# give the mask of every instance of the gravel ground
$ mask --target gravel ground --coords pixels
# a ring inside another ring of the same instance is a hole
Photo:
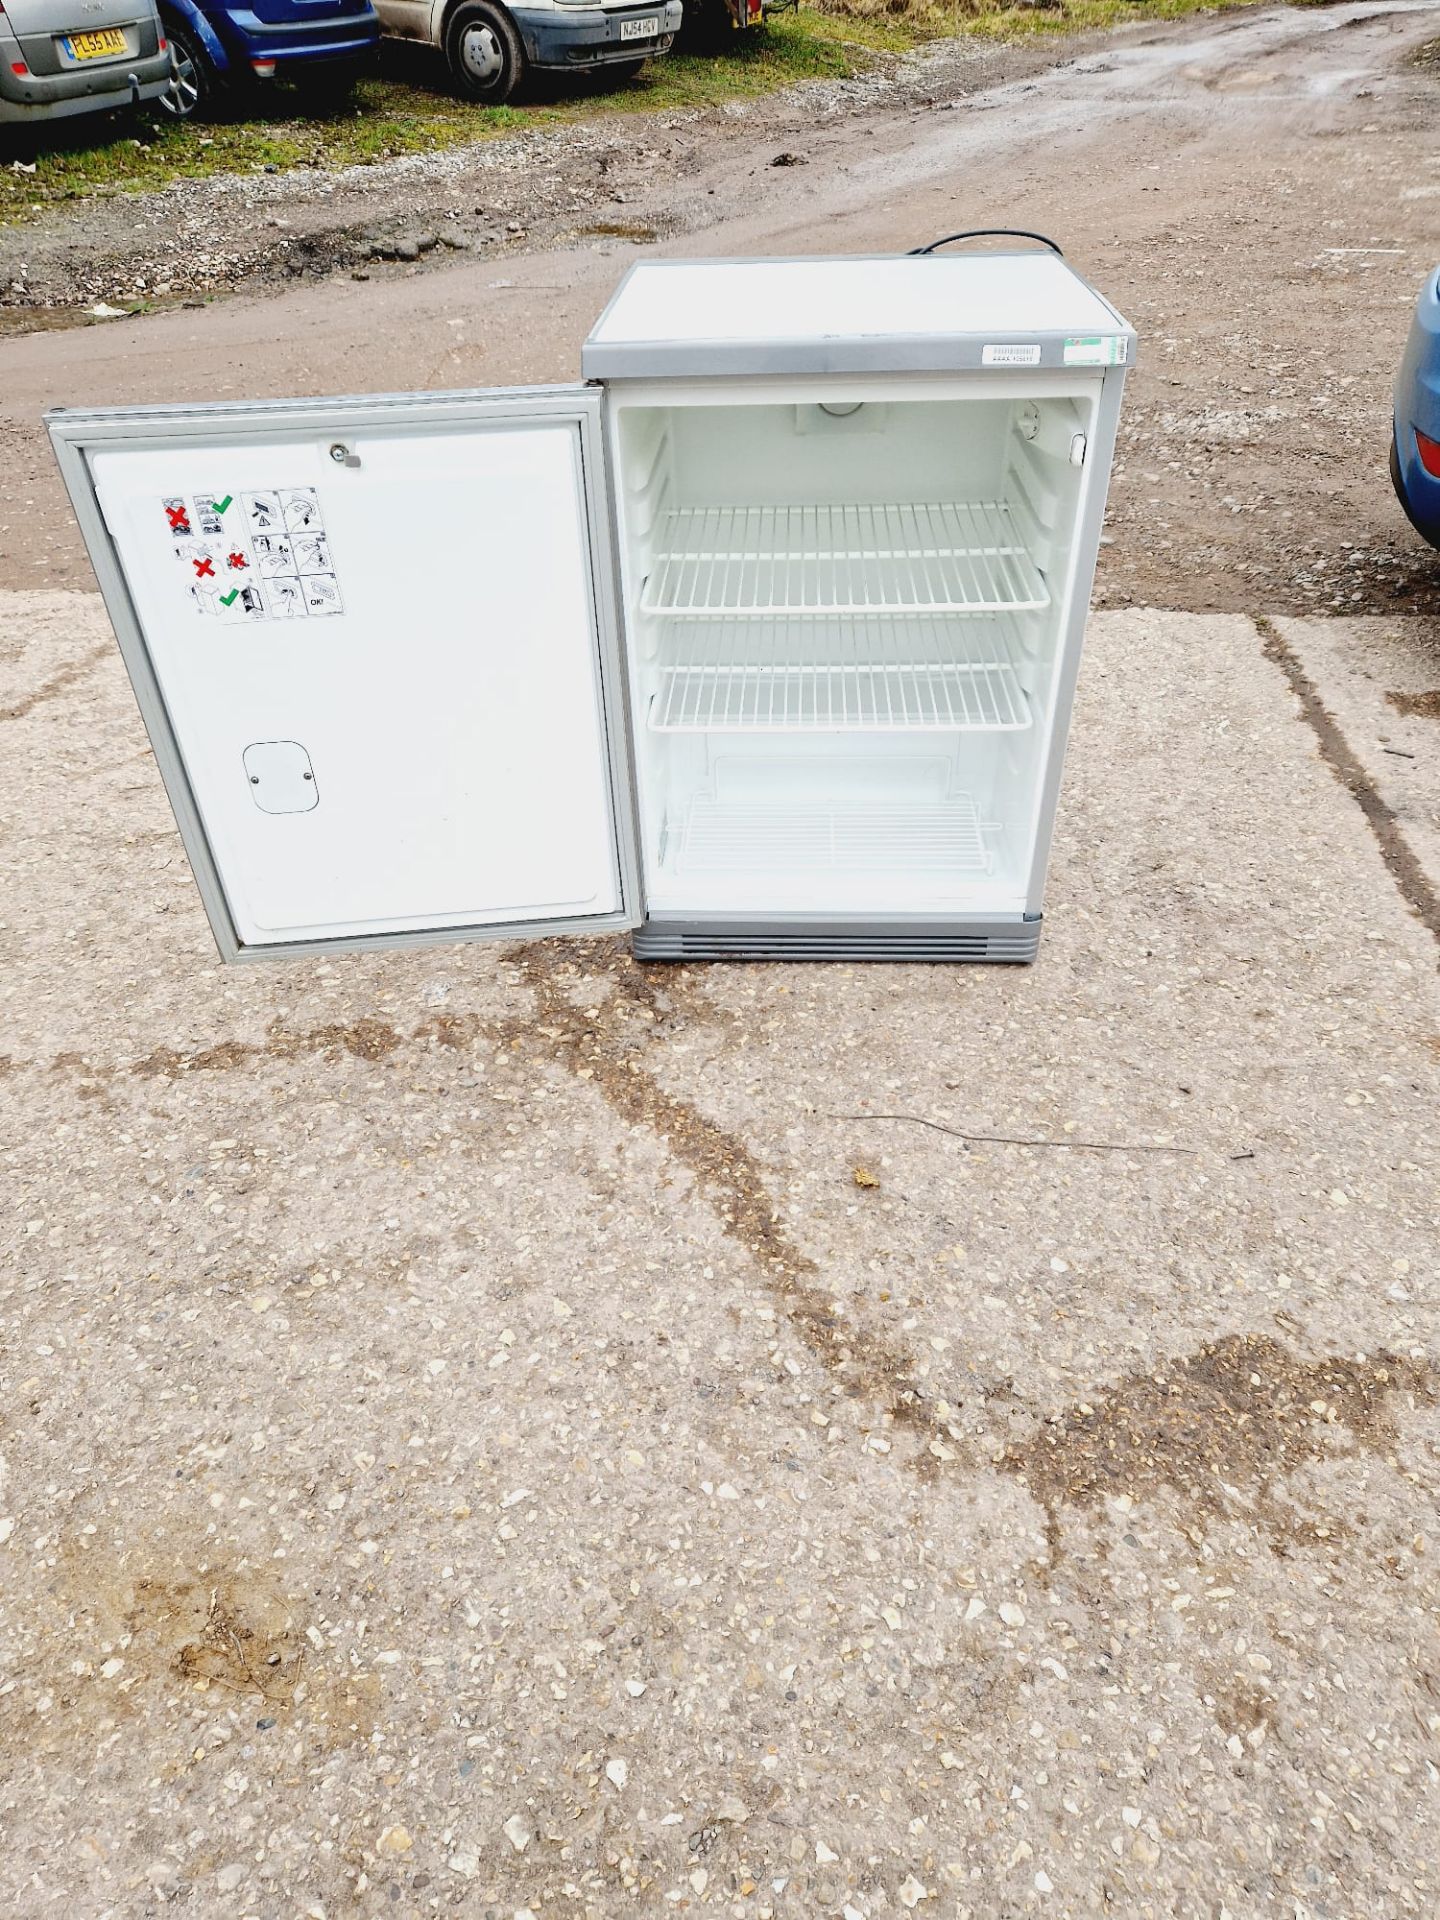
[[[493,254],[600,237],[654,240],[710,222],[717,159],[735,191],[734,141],[772,141],[796,132],[834,132],[865,116],[903,114],[1048,71],[1106,36],[1041,37],[1018,45],[975,39],[946,40],[907,56],[858,53],[866,70],[849,79],[813,81],[779,94],[686,112],[610,114],[449,149],[333,171],[319,167],[180,181],[160,192],[92,198],[0,231],[0,320],[8,331],[82,320],[94,304],[145,302],[154,307],[241,289],[264,290],[397,259],[411,262],[433,249]]]
[[[1035,969],[635,967],[620,944],[554,942],[219,970],[104,619],[91,596],[19,594],[0,599],[6,906],[4,1155],[19,1238],[2,1272],[0,1901],[17,1916],[611,1915],[713,1910],[741,1916],[1430,1915],[1435,1911],[1436,1098],[1440,1067],[1435,941],[1398,892],[1363,813],[1326,766],[1264,636],[1247,620],[1124,611],[1094,619],[1041,961]],[[1286,629],[1312,665],[1341,628]]]

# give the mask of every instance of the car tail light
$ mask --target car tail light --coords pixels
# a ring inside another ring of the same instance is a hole
[[[168,50],[168,42],[165,36],[161,35],[158,42],[158,50],[162,52]]]
[[[22,61],[12,62],[12,72],[20,76],[25,77],[29,77],[29,71],[25,62]]]
[[[252,60],[252,69],[257,78],[269,79],[274,77],[276,69],[276,62],[272,59]]]
[[[1425,472],[1433,477],[1440,478],[1440,443],[1416,429],[1415,436],[1420,463]]]

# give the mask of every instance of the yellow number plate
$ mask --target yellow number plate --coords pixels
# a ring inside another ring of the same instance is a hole
[[[66,44],[73,58],[79,60],[125,53],[126,48],[124,33],[116,29],[67,36]]]

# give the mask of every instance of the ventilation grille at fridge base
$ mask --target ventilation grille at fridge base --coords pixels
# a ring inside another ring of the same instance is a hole
[[[696,798],[688,804],[667,863],[678,873],[813,874],[820,871],[893,876],[906,874],[986,875],[991,867],[982,824],[970,795],[958,795],[938,804],[876,803],[855,806],[747,804]]]
[[[815,925],[809,927],[725,928],[647,921],[631,935],[635,958],[644,961],[717,960],[946,963],[978,962],[1028,964],[1036,958],[1041,928],[1037,921],[1001,931],[936,928],[918,931]]]
[[[675,508],[665,512],[656,527],[655,557],[641,600],[645,612],[678,618],[739,617],[856,612],[976,613],[1041,609],[1049,603],[1048,588],[1004,501],[992,503]]]
[[[860,616],[840,623],[801,619],[666,622],[660,686],[649,710],[649,726],[659,732],[854,730],[877,731],[1019,731],[1031,725],[1031,711],[1017,666],[1018,647],[1011,622],[995,619],[981,623],[924,616],[888,617]]]

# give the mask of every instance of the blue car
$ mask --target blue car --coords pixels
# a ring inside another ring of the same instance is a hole
[[[1395,388],[1394,434],[1391,452],[1391,476],[1400,504],[1416,529],[1431,545],[1440,548],[1440,271],[1438,267],[1425,284],[1416,307]]]
[[[175,119],[186,120],[214,110],[225,93],[236,95],[260,82],[286,80],[301,86],[315,99],[342,99],[379,43],[379,21],[370,0],[183,0],[159,0],[159,12],[172,52],[172,82],[158,104]]]

